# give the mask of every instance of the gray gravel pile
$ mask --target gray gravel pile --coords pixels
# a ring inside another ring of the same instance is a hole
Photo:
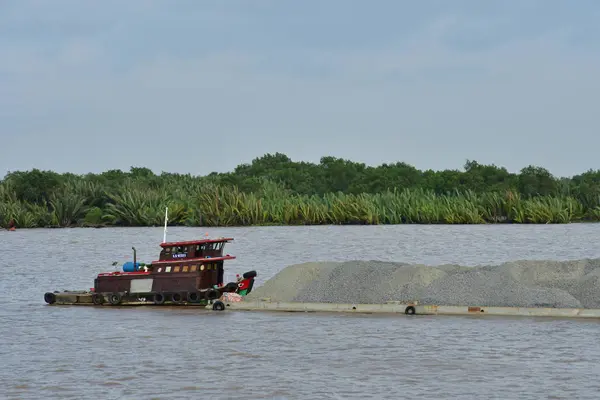
[[[470,267],[455,265],[434,266],[376,261],[358,261],[305,263],[286,267],[262,286],[254,288],[248,299],[269,297],[274,301],[285,301],[341,303],[380,303],[388,301],[418,301],[423,304],[531,307],[573,307],[600,308],[600,259],[586,259],[571,261],[524,261],[510,262],[494,266]]]

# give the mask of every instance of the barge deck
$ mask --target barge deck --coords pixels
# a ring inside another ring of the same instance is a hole
[[[158,306],[181,306],[207,308],[211,308],[216,311],[230,310],[235,311],[305,312],[318,313],[382,314],[411,315],[479,316],[477,317],[495,316],[550,317],[569,318],[595,318],[600,319],[600,309],[569,308],[529,307],[493,307],[471,306],[423,305],[416,303],[389,302],[380,304],[305,303],[301,302],[276,302],[269,299],[247,300],[231,302],[226,299],[221,299],[208,303],[178,303],[166,302]],[[55,293],[55,301],[51,305],[63,305],[100,306],[111,307],[110,303],[98,305],[93,303],[91,292],[68,291],[60,293]],[[118,306],[156,306],[151,302],[141,300],[123,302]]]
[[[465,315],[482,317],[491,316],[553,317],[588,318],[600,318],[600,309],[572,308],[528,307],[495,307],[473,306],[422,305],[415,303],[389,302],[380,304],[353,304],[331,303],[275,302],[266,299],[252,300],[244,299],[244,301],[235,303],[225,303],[226,309],[242,311],[269,311],[292,312],[329,312],[371,314],[429,315],[439,315],[456,316]]]

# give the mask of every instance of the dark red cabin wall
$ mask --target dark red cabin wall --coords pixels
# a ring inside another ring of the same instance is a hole
[[[224,262],[222,261],[218,262],[217,263],[217,280],[219,285],[222,285],[224,281]]]
[[[134,279],[153,279],[152,292],[189,292],[198,290],[198,283],[197,278],[200,277],[198,273],[163,273],[165,274],[145,275],[140,277],[124,276],[114,276],[100,277],[95,279],[95,291],[100,293],[105,292],[113,293],[114,292],[128,292],[130,289],[130,282]]]
[[[96,292],[122,292],[129,291],[130,287],[130,282],[131,278],[127,277],[113,277],[107,278],[103,277],[95,278],[95,283],[94,287]]]
[[[200,270],[201,263],[187,264],[184,259],[179,262],[170,266],[172,271],[177,267],[183,268],[184,265],[190,267],[195,264],[197,269],[195,272],[165,272],[166,265],[155,265],[156,271],[160,268],[162,272],[157,272],[147,275],[115,275],[100,277],[96,278],[94,286],[97,292],[122,292],[129,291],[130,287],[130,281],[133,279],[146,279],[150,278],[154,279],[153,284],[153,291],[160,292],[192,291],[209,288],[215,285],[222,285],[224,278],[224,261],[204,262],[204,270]]]
[[[197,290],[196,285],[197,274],[193,273],[163,273],[165,274],[152,276],[154,279],[152,288],[154,292],[192,292]]]
[[[213,269],[211,263],[206,263],[205,266],[206,269],[200,272],[201,282],[200,280],[198,289],[203,289],[212,287],[218,284],[217,275],[216,273],[217,271]],[[211,267],[210,269],[206,268],[210,265]]]
[[[96,278],[94,288],[96,292],[125,292],[130,290],[130,283],[132,279],[146,279],[150,277],[147,275],[130,276],[124,275],[120,276],[118,275],[116,276],[105,276]]]

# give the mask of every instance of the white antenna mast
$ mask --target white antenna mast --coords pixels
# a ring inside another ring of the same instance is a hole
[[[163,239],[163,243],[167,242],[166,241],[167,231],[168,213],[168,207],[166,207],[165,212],[164,232]]]

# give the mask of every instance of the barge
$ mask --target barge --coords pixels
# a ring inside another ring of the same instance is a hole
[[[315,313],[378,314],[389,314],[415,316],[413,315],[430,316],[461,316],[484,317],[496,316],[511,317],[541,317],[587,319],[600,319],[600,309],[576,308],[530,307],[516,307],[474,306],[419,304],[418,301],[410,302],[390,301],[378,304],[361,304],[294,302],[285,302],[273,301],[269,298],[260,298],[233,303],[226,303],[226,309],[240,311],[292,312]]]
[[[139,305],[176,305],[205,307],[212,304],[213,310],[225,310],[225,302],[238,302],[252,290],[257,273],[252,270],[236,276],[236,281],[224,284],[224,262],[237,258],[223,252],[225,244],[231,242],[234,238],[216,238],[174,242],[163,241],[160,245],[161,249],[158,260],[148,264],[137,262],[136,248],[132,246],[134,259],[123,264],[121,271],[99,273],[94,280],[94,287],[87,291],[45,292],[44,297],[45,302],[51,305],[80,305],[103,306]]]

